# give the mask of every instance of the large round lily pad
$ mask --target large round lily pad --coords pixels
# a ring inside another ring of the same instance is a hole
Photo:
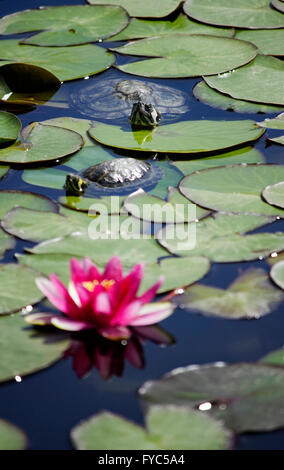
[[[228,26],[251,29],[257,29],[266,28],[270,29],[275,28],[284,28],[284,18],[279,12],[270,7],[270,0],[255,0],[251,1],[243,0],[186,0],[184,6],[184,10],[190,17],[202,22],[215,25]]]
[[[110,412],[101,412],[80,423],[71,430],[71,439],[76,449],[83,450],[93,450],[97,449],[104,450],[160,450],[164,449],[171,450],[177,449],[204,450],[219,450],[228,448],[231,443],[231,436],[229,431],[219,422],[190,409],[184,408],[161,406],[155,406],[150,409],[146,416],[146,429],[132,422]],[[178,462],[179,457],[175,456],[175,461]],[[168,456],[170,462],[172,456]]]
[[[283,46],[284,40],[284,29],[270,30],[255,30],[253,31],[249,30],[237,31],[235,37],[242,40],[248,41],[256,45],[261,53],[266,55],[283,56],[284,54]]]
[[[271,186],[267,186],[262,192],[262,195],[265,200],[265,201],[274,206],[284,209],[284,181],[275,184]]]
[[[284,65],[283,61],[269,56],[259,55],[251,62],[243,67],[227,73],[215,76],[207,77],[203,78],[209,86],[234,98],[249,101],[278,105],[284,105]]]
[[[257,48],[250,43],[234,39],[214,36],[177,34],[179,35],[161,36],[131,42],[123,46],[110,49],[122,54],[147,57],[149,58],[119,66],[117,67],[122,71],[132,74],[150,77],[170,78],[187,77],[194,77],[202,75],[210,75],[229,71],[248,63],[257,55]]]
[[[144,0],[143,3],[131,0],[87,0],[91,5],[100,4],[107,4],[118,5],[126,9],[131,16],[138,17],[158,17],[156,18],[167,16],[177,8],[181,2],[181,0],[155,0],[155,3],[151,0]]]
[[[61,81],[69,81],[98,73],[108,68],[115,62],[115,58],[113,54],[98,46],[89,44],[77,46],[56,48],[54,47],[36,47],[29,45],[18,44],[18,40],[10,39],[0,41],[0,59],[6,61],[5,63],[15,63],[20,62],[43,67],[49,71]]]
[[[282,289],[284,289],[284,261],[280,261],[276,263],[275,263],[272,268],[270,272],[270,275],[274,282]]]
[[[0,219],[9,211],[14,207],[17,206],[33,209],[40,211],[58,212],[58,208],[57,204],[47,197],[42,195],[30,192],[21,191],[13,190],[0,190]]]
[[[20,137],[15,143],[7,148],[0,149],[0,161],[5,163],[16,164],[30,164],[38,162],[54,161],[72,154],[78,151],[84,144],[83,139],[80,134],[70,130],[53,126],[42,125],[40,122],[34,122],[23,129]]]
[[[48,367],[60,359],[69,345],[69,341],[65,335],[47,332],[43,334],[28,326],[21,315],[14,315],[0,318],[0,341],[2,354],[2,358],[0,368],[0,382],[12,380],[17,376],[21,377],[41,370]]]
[[[16,140],[20,132],[21,128],[21,123],[19,119],[14,115],[10,113],[4,111],[0,111],[0,144],[4,144],[8,143],[8,144]]]
[[[3,17],[0,21],[0,34],[13,34],[37,31],[43,31],[20,41],[23,43],[44,46],[66,46],[94,42],[100,39],[104,39],[119,32],[127,26],[128,22],[128,15],[122,8],[112,5],[98,5],[94,6],[86,5],[67,5],[69,6],[46,7],[40,9],[20,11]]]
[[[193,202],[207,208],[214,210],[238,213],[250,213],[268,215],[284,216],[284,210],[275,208],[263,201],[261,197],[261,192],[266,186],[274,184],[284,179],[284,167],[279,165],[269,164],[245,164],[243,165],[233,165],[229,167],[225,166],[201,170],[183,178],[179,186],[181,192]]]
[[[284,384],[284,368],[255,363],[255,364],[246,363],[227,365],[219,363],[200,366],[189,366],[172,371],[157,381],[146,382],[140,389],[140,396],[149,403],[168,404],[201,408],[203,403],[208,404],[206,414],[222,420],[226,426],[238,433],[249,431],[270,431],[284,426],[283,390]]]
[[[0,419],[0,450],[22,450],[26,448],[27,444],[27,438],[24,432],[20,429],[11,423],[4,420]]]
[[[132,131],[130,125],[123,127],[95,122],[93,127],[89,130],[89,134],[100,143],[108,146],[132,150],[136,150],[150,152],[173,153],[199,153],[212,151],[229,148],[235,146],[258,139],[263,134],[263,130],[257,129],[252,120],[232,121],[214,121],[200,120],[198,121],[186,121],[165,125],[161,125],[152,130],[138,130]]]

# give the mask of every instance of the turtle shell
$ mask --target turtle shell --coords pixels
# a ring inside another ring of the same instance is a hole
[[[189,110],[188,102],[189,98],[186,93],[174,88],[147,81],[133,80],[109,79],[102,79],[100,80],[92,80],[92,83],[85,86],[78,91],[71,93],[70,98],[70,105],[83,115],[97,119],[108,120],[114,120],[123,117],[129,117],[134,102],[141,101],[146,104],[151,104],[156,107],[165,120],[173,119]]]
[[[127,194],[140,188],[147,189],[154,187],[163,176],[163,171],[157,166],[151,162],[137,160],[134,158],[117,158],[105,161],[92,166],[82,171],[80,175],[87,181],[88,185],[86,192],[86,196],[99,195]]]

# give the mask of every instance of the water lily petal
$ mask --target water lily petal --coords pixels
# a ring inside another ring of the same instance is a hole
[[[111,323],[114,325],[120,325],[124,326],[131,325],[131,321],[135,319],[139,314],[139,312],[141,309],[141,305],[140,301],[133,301],[127,305],[119,309],[119,310],[116,315],[112,318]]]
[[[119,281],[122,279],[123,273],[121,263],[119,257],[115,256],[110,259],[105,268],[104,272],[102,276],[104,279],[109,280]]]
[[[95,314],[103,314],[110,315],[112,311],[110,300],[107,292],[103,291],[94,296],[94,308]],[[96,291],[98,290],[97,288]]]
[[[161,321],[170,316],[175,308],[175,306],[169,302],[158,302],[145,305],[141,308],[138,316],[129,321],[129,325],[134,326],[152,325]]]
[[[132,301],[135,297],[139,288],[141,282],[143,277],[144,272],[144,268],[143,264],[138,264],[134,266],[130,272],[120,283],[122,291],[121,296],[122,294],[122,301],[121,306]]]
[[[63,330],[70,331],[80,331],[82,330],[94,328],[94,325],[91,324],[86,322],[72,320],[68,318],[66,318],[62,316],[56,316],[54,315],[51,320],[51,324],[56,327]]]
[[[52,274],[49,279],[45,278],[37,278],[36,283],[38,287],[44,294],[48,298],[50,302],[63,312],[72,317],[77,314],[78,308],[74,302],[67,289],[62,282],[58,279],[56,275]]]
[[[158,290],[164,281],[165,277],[163,276],[161,276],[157,282],[156,284],[155,284],[143,294],[138,298],[143,305],[151,301],[155,296]]]
[[[34,313],[25,315],[24,318],[25,321],[30,324],[41,326],[47,325],[51,325],[51,320],[54,315],[55,314],[50,313],[40,312],[38,313]]]
[[[82,262],[81,260],[81,265],[86,275],[85,280],[87,280],[91,281],[96,280],[101,281],[102,277],[101,273],[100,272],[94,263],[88,258],[83,258]]]

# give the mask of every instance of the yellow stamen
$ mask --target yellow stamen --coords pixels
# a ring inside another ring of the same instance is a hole
[[[99,285],[103,286],[108,291],[115,282],[114,280],[109,280],[105,279],[101,282],[97,281],[99,280],[87,281],[82,283],[83,287],[85,287],[89,292],[93,292],[96,286]]]

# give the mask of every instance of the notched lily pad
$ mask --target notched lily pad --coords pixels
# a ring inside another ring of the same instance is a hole
[[[4,111],[0,111],[0,144],[10,144],[17,139],[21,129],[21,123],[19,119],[14,115],[10,113]]]
[[[0,450],[23,450],[27,447],[28,443],[27,437],[23,431],[19,428],[13,424],[5,420],[0,419]]]

